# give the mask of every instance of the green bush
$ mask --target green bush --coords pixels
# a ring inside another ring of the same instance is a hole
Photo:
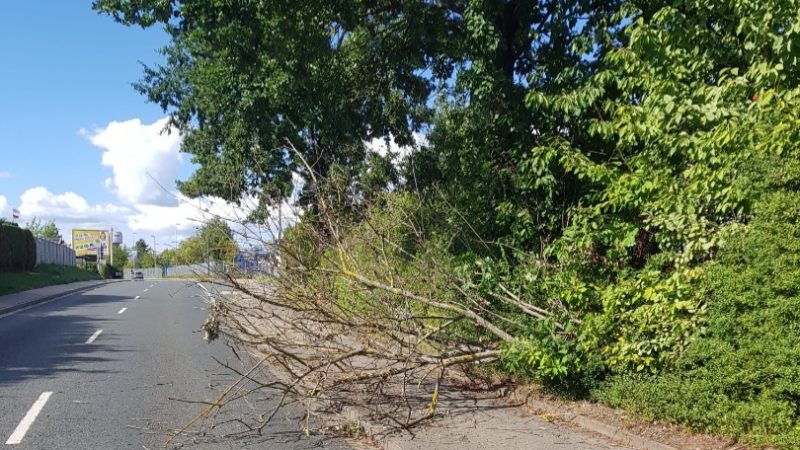
[[[37,261],[37,252],[36,241],[32,233],[28,230],[23,230],[26,231],[25,236],[26,255],[25,264],[25,270],[29,271],[34,269],[36,265]]]
[[[319,239],[312,225],[307,222],[307,220],[302,220],[285,231],[281,243],[281,249],[283,254],[282,269],[301,267],[309,269],[316,268],[320,261],[320,255],[322,251]]]
[[[0,223],[0,271],[9,271],[12,265],[11,261],[12,253],[11,244],[6,232],[5,233],[6,226]]]
[[[115,273],[123,270],[118,267],[107,264],[103,265],[97,265],[97,270],[99,274],[102,278],[107,279],[114,278]]]
[[[31,232],[12,225],[2,224],[0,227],[0,271],[29,271],[33,269],[36,263],[36,242]]]
[[[676,362],[673,369],[658,375],[616,376],[594,392],[596,399],[638,412],[649,417],[678,421],[691,427],[725,433],[755,443],[770,443],[787,449],[800,447],[800,193],[788,190],[773,193],[756,208],[756,216],[751,224],[728,229],[717,258],[696,286],[697,293],[707,304],[706,329],[702,336],[692,342]]]

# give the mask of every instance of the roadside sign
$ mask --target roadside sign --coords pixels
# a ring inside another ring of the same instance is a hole
[[[110,245],[110,236],[107,230],[77,229],[72,229],[72,246],[77,257],[89,255],[99,256],[102,258],[102,253],[101,246],[107,249]]]

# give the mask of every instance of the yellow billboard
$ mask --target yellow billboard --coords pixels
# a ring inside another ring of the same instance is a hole
[[[92,255],[96,256],[102,244],[104,254],[108,251],[110,244],[110,233],[106,230],[78,229],[72,229],[72,247],[77,257]]]

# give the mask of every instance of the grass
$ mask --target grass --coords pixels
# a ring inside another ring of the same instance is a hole
[[[43,264],[38,266],[31,272],[4,272],[0,273],[0,295],[4,295],[47,286],[81,281],[96,280],[100,279],[98,274],[89,272],[79,268],[67,266]]]

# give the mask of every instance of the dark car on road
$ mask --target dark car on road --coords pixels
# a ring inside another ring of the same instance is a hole
[[[132,280],[135,281],[140,280],[144,280],[144,277],[142,272],[140,271],[135,271],[134,273],[133,271]]]

